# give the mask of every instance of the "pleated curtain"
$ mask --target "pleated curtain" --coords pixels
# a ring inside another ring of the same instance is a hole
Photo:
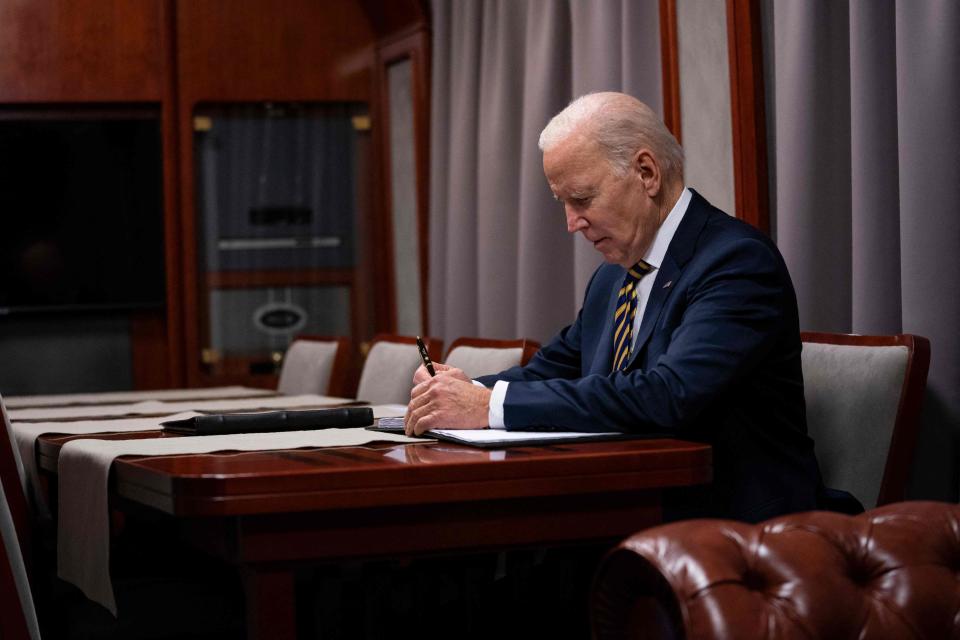
[[[960,3],[955,0],[783,0],[764,3],[769,73],[774,78],[767,103],[772,112],[775,236],[797,287],[802,329],[870,334],[915,333],[931,339],[931,367],[913,489],[915,496],[956,499],[960,416],[960,184]]]
[[[544,178],[537,137],[550,118],[575,97],[596,90],[620,90],[635,95],[659,112],[662,108],[658,0],[435,0],[432,5],[433,50],[432,71],[430,235],[430,333],[448,340],[466,335],[500,338],[526,337],[544,341],[575,318],[588,279],[602,258],[585,240],[568,235],[561,205],[554,200]]]

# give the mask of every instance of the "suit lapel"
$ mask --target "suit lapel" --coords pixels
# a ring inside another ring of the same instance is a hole
[[[650,294],[641,322],[638,336],[631,354],[631,365],[648,340],[663,308],[665,302],[673,290],[673,284],[679,276],[680,268],[671,257],[669,250],[657,272],[657,276]]]
[[[642,318],[638,336],[631,357],[630,367],[650,338],[664,307],[666,301],[674,290],[683,268],[693,255],[697,239],[706,221],[710,205],[695,191],[691,189],[692,199],[670,243],[663,261],[656,274],[656,278]]]

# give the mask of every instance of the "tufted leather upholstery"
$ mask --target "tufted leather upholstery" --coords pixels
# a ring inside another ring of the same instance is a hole
[[[591,603],[593,635],[598,640],[618,638],[769,639],[888,639],[910,638],[936,640],[960,637],[960,505],[934,502],[901,502],[874,509],[854,517],[828,512],[810,512],[788,515],[755,525],[723,520],[692,520],[660,526],[634,535],[619,545],[603,561],[594,582]]]

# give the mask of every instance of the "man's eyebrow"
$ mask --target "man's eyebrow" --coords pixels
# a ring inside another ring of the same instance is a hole
[[[585,187],[581,188],[572,189],[568,195],[568,199],[583,199],[593,197],[595,196],[597,191],[595,187]]]
[[[586,187],[576,187],[567,192],[565,196],[558,192],[551,190],[552,197],[559,202],[563,202],[569,200],[581,200],[597,196],[598,190],[595,186],[588,186]]]

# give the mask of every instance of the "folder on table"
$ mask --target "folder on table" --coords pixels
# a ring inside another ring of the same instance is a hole
[[[181,420],[162,422],[163,430],[188,435],[216,435],[240,433],[295,431],[318,429],[365,427],[373,424],[373,410],[369,407],[343,407],[327,409],[307,410],[274,411],[257,413],[204,415]]]

